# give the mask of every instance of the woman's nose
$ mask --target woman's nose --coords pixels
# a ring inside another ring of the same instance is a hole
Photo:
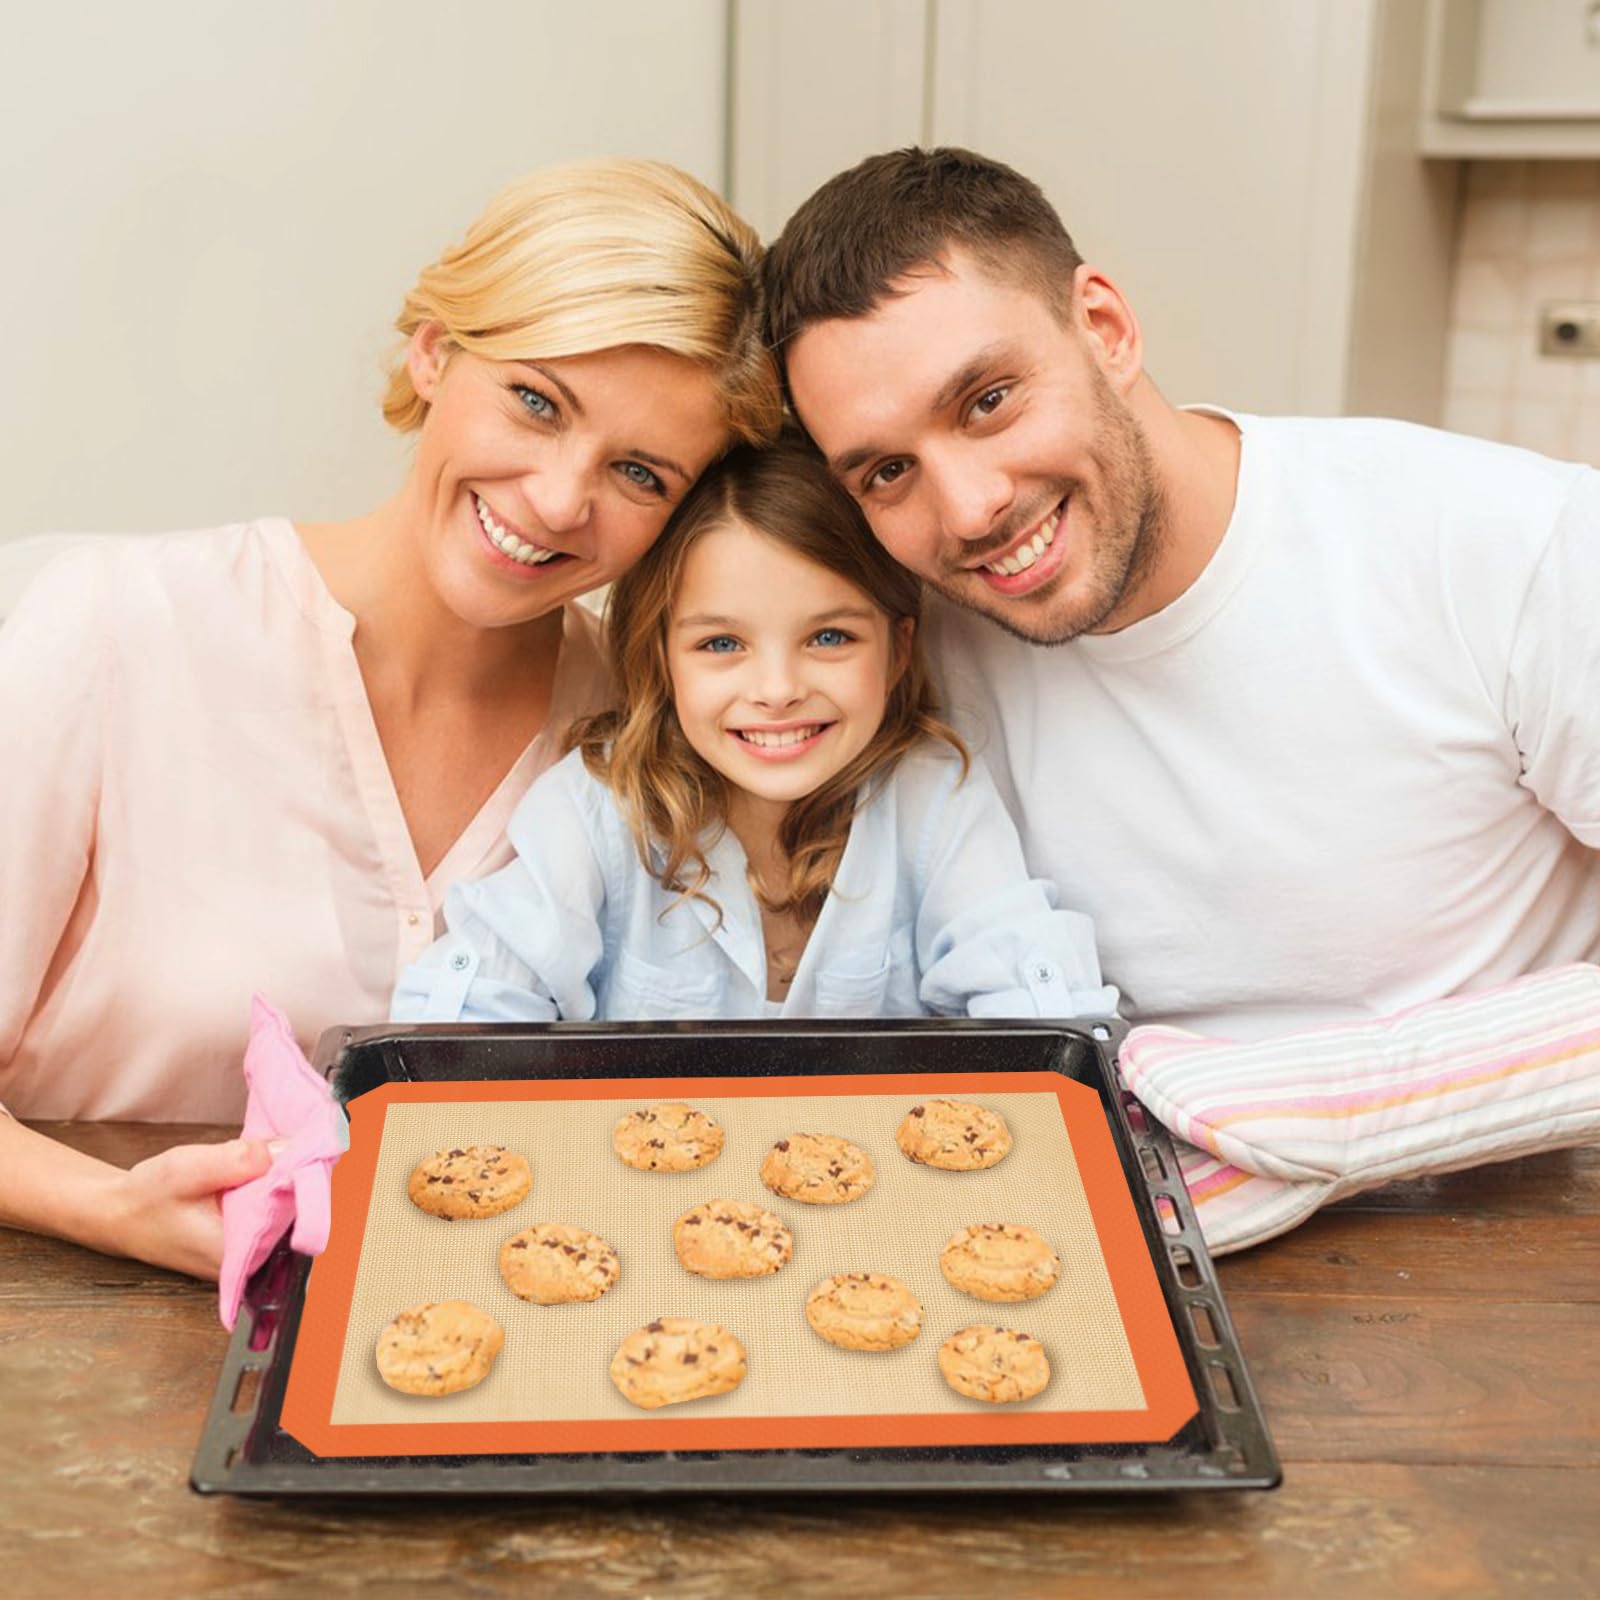
[[[567,534],[583,526],[589,520],[593,499],[593,475],[586,464],[557,456],[541,463],[540,468],[525,475],[522,486],[523,495],[531,511],[543,530],[553,535]],[[540,529],[528,530],[536,537]]]

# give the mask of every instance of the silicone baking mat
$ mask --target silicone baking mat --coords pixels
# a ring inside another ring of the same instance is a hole
[[[1170,1439],[1197,1411],[1195,1395],[1096,1089],[1052,1071],[582,1079],[382,1084],[350,1102],[351,1148],[335,1170],[333,1240],[312,1269],[282,1408],[281,1427],[319,1458],[635,1451],[1155,1443]],[[620,1396],[607,1375],[612,1352],[627,1334],[660,1316],[688,1316],[728,1327],[747,1349],[748,1376],[733,1392],[644,1413]],[[424,1398],[394,1392],[380,1380],[373,1353],[384,1325],[404,1307],[444,1299],[468,1299],[501,1322],[506,1343],[485,1381],[457,1395]],[[603,1235],[619,1251],[620,1282],[595,1302],[549,1307],[519,1301],[499,1277],[498,1248],[514,1232],[544,1221],[573,1223]],[[794,1235],[794,1258],[776,1275],[715,1282],[686,1272],[672,1250],[672,1222],[690,1207],[712,1198],[757,1202],[781,1217]],[[1045,1235],[1064,1262],[1058,1283],[1036,1300],[1001,1304],[967,1296],[944,1281],[937,1257],[951,1234],[973,1222],[1023,1222]],[[819,1280],[841,1271],[885,1272],[906,1281],[925,1308],[920,1337],[893,1353],[844,1351],[817,1337],[804,1318],[805,1297]],[[505,1144],[530,1160],[534,1187],[517,1207],[492,1218],[450,1222],[421,1213],[405,1192],[410,1170],[433,1151],[475,1143]],[[1051,1365],[1050,1383],[1030,1401],[997,1406],[956,1395],[938,1373],[937,1349],[949,1335],[976,1322],[1022,1330],[1041,1340]],[[1013,1133],[1013,1151],[993,1168],[956,1174],[916,1165],[899,1152],[893,1134],[911,1106],[935,1097],[974,1101],[1001,1112]],[[769,1193],[757,1170],[774,1141],[800,1131],[842,1134],[871,1155],[878,1181],[864,1198],[838,1206],[806,1205]],[[723,1125],[726,1145],[713,1163],[686,1173],[639,1172],[620,1163],[610,1144],[617,1117],[656,1100],[687,1100]]]

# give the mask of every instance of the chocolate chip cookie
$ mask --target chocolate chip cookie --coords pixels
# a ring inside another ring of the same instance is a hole
[[[742,1382],[747,1372],[746,1352],[737,1338],[720,1325],[679,1317],[663,1317],[628,1335],[617,1348],[609,1369],[612,1382],[631,1404],[649,1410],[730,1392]]]
[[[811,1291],[804,1310],[809,1325],[825,1340],[847,1350],[890,1351],[908,1344],[921,1333],[922,1306],[908,1286],[896,1278],[876,1273],[840,1273],[823,1281]]]
[[[520,1154],[498,1145],[471,1145],[437,1152],[419,1163],[411,1174],[407,1187],[411,1201],[427,1213],[447,1220],[480,1219],[503,1213],[521,1202],[531,1189],[532,1176],[529,1164]]]
[[[962,1229],[946,1243],[938,1261],[945,1279],[962,1292],[987,1301],[1004,1302],[1027,1300],[1043,1294],[1054,1285],[1061,1271],[1060,1257],[1036,1230],[1021,1224],[981,1223]]]
[[[679,1261],[691,1273],[713,1279],[747,1278],[776,1273],[793,1257],[793,1236],[780,1218],[756,1204],[715,1198],[685,1212],[673,1226],[674,1247]]]
[[[897,1131],[896,1142],[901,1151],[912,1161],[944,1170],[967,1171],[992,1167],[1004,1158],[1012,1146],[1011,1134],[1001,1114],[974,1104],[948,1100],[932,1100],[911,1108]]]
[[[947,1339],[938,1352],[938,1366],[947,1384],[960,1395],[990,1403],[1010,1403],[1028,1399],[1042,1391],[1050,1380],[1050,1367],[1042,1346],[1032,1335],[994,1326],[976,1325],[962,1329]]]
[[[614,1151],[626,1165],[644,1171],[680,1172],[706,1166],[721,1152],[724,1142],[724,1130],[708,1115],[682,1102],[666,1102],[635,1110],[620,1118],[615,1126],[612,1138]]]
[[[544,1305],[596,1300],[616,1284],[621,1273],[617,1253],[605,1239],[587,1230],[567,1224],[546,1222],[527,1229],[507,1239],[500,1249],[499,1269],[510,1290],[521,1299]]]
[[[760,1169],[761,1180],[769,1189],[783,1197],[809,1204],[838,1204],[858,1199],[872,1188],[876,1176],[872,1161],[862,1149],[840,1136],[799,1132],[777,1142],[768,1153]]]
[[[503,1328],[492,1316],[465,1300],[418,1304],[399,1313],[382,1331],[375,1351],[379,1374],[388,1386],[403,1393],[424,1396],[444,1396],[473,1387],[487,1376],[504,1342]]]

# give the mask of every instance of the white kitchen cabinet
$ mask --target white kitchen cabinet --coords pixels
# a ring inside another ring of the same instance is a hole
[[[1600,158],[1600,0],[1430,0],[1421,139],[1426,153],[1447,157]]]
[[[1126,291],[1144,326],[1150,371],[1169,398],[1291,414],[1385,413],[1430,422],[1439,418],[1458,169],[1420,159],[1416,140],[1427,9],[1409,0],[1153,0],[1110,6],[1095,0],[877,0],[792,6],[772,0],[734,0],[732,197],[769,237],[821,179],[870,152],[913,142],[962,144],[1009,162],[1042,183],[1083,253]]]

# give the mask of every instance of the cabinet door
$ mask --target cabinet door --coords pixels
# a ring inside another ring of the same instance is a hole
[[[1043,185],[1083,254],[1127,293],[1143,324],[1151,372],[1170,399],[1280,412],[1334,412],[1342,408],[1374,7],[1354,0],[1231,0],[1201,5],[1172,0],[1123,5],[937,0],[931,128],[935,140],[974,147],[1018,166]]]

